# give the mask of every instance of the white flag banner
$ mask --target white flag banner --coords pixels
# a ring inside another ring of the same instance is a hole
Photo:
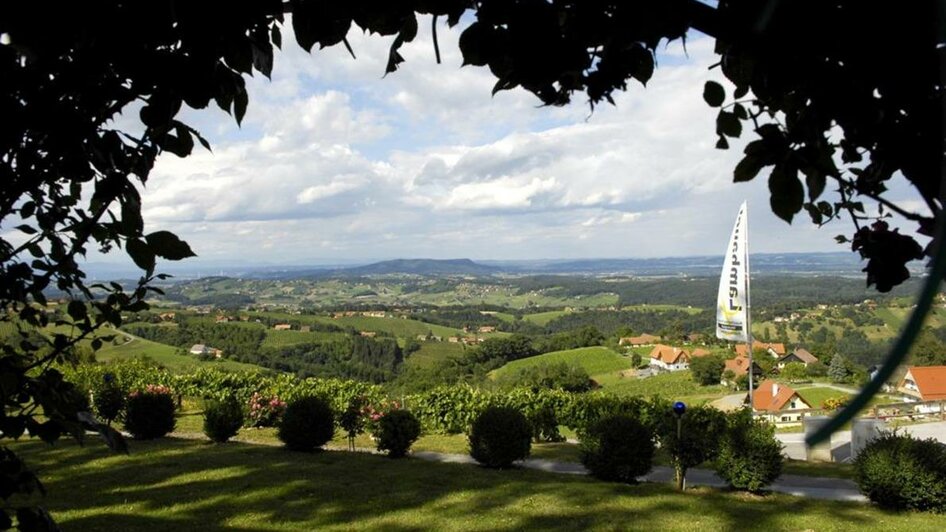
[[[747,205],[745,201],[740,207],[729,244],[724,257],[724,263],[721,275],[717,299],[716,336],[721,339],[737,342],[748,342],[747,326],[748,322],[748,300],[746,276],[748,270],[747,229]]]

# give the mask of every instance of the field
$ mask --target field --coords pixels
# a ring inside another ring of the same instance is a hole
[[[650,378],[640,379],[633,377],[621,377],[617,374],[596,378],[606,391],[619,395],[633,395],[645,397],[658,396],[674,400],[684,399],[696,403],[703,403],[733,393],[729,388],[718,385],[703,386],[693,380],[689,371],[661,373]]]
[[[569,313],[563,310],[561,311],[553,311],[531,314],[524,315],[522,319],[540,326],[546,326],[550,321]]]
[[[119,345],[111,345],[107,343],[96,354],[96,359],[103,362],[141,358],[148,358],[169,369],[176,372],[184,372],[203,367],[211,367],[235,371],[259,371],[263,369],[258,366],[224,359],[209,361],[202,361],[192,355],[184,355],[178,354],[178,348],[140,338],[133,337],[130,341]],[[130,336],[125,333],[120,334]]]
[[[630,359],[617,354],[605,347],[589,347],[584,348],[553,352],[517,360],[510,362],[490,374],[494,378],[500,378],[506,376],[513,375],[520,370],[541,365],[548,365],[561,363],[582,366],[592,378],[597,380],[599,376],[612,374],[630,368]]]
[[[277,330],[271,329],[266,329],[266,336],[261,345],[264,348],[275,348],[304,343],[316,343],[342,339],[346,336],[345,333],[339,333],[316,331]]]
[[[419,350],[409,355],[405,360],[405,365],[410,366],[425,367],[430,366],[441,360],[452,357],[456,357],[460,355],[464,352],[465,348],[462,344],[443,341],[439,342],[435,341],[428,341],[422,343]]]
[[[12,444],[39,472],[49,493],[43,502],[65,530],[213,530],[227,528],[242,530],[617,530],[845,530],[866,527],[882,530],[942,530],[942,517],[926,514],[884,512],[863,504],[830,502],[781,495],[753,496],[698,487],[683,494],[664,484],[620,485],[572,475],[558,475],[523,469],[498,471],[458,464],[429,463],[415,459],[394,460],[370,454],[333,451],[310,454],[289,452],[276,447],[235,443],[216,445],[198,441],[168,439],[151,442],[133,442],[130,455],[109,454],[99,442],[81,447],[66,441],[51,447],[35,442]]]

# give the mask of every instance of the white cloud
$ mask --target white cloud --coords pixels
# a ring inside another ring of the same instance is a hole
[[[402,69],[381,80],[390,39],[349,34],[358,59],[354,61],[341,46],[308,55],[289,42],[276,58],[272,82],[257,77],[248,82],[251,103],[242,131],[222,112],[193,114],[214,145],[213,153],[201,151],[186,159],[162,156],[144,193],[145,217],[151,227],[172,229],[188,240],[203,258],[223,260],[237,258],[276,262],[407,257],[538,258],[718,254],[727,239],[739,202],[750,199],[753,243],[755,251],[836,250],[832,236],[849,228],[815,231],[803,216],[790,228],[769,213],[766,184],[732,185],[732,170],[742,153],[739,141],[728,151],[715,150],[715,112],[700,97],[706,79],[720,79],[719,71],[705,69],[713,61],[711,40],[690,40],[686,59],[679,44],[670,45],[646,90],[634,82],[628,92],[616,95],[616,106],[599,106],[593,114],[582,101],[561,109],[539,108],[537,99],[520,89],[489,96],[494,80],[486,68],[461,67],[455,31],[440,30],[444,65],[434,63],[428,29],[402,51],[407,60]]]

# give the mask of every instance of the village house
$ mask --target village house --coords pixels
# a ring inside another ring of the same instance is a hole
[[[174,312],[168,312],[159,314],[160,321],[173,321],[176,317],[176,313]]]
[[[686,350],[666,345],[658,344],[651,350],[649,365],[667,371],[679,371],[688,369],[689,365],[690,357]]]
[[[225,323],[233,321],[235,321],[235,318],[229,317],[231,316],[221,315],[217,315],[215,319],[215,323]]]
[[[496,331],[496,327],[494,326],[481,326],[477,329],[479,333],[492,333]]]
[[[748,374],[749,360],[747,356],[738,356],[733,359],[726,360],[723,373],[724,376],[720,383],[724,385],[731,385],[735,384],[736,379],[740,377]],[[762,369],[753,361],[752,365],[753,369],[753,375],[758,377],[763,374]],[[731,380],[725,377],[728,371],[732,373]]]
[[[359,334],[364,337],[374,338],[377,334],[376,331],[360,331]]]
[[[797,362],[804,364],[806,367],[812,363],[818,362],[818,358],[811,354],[810,352],[803,348],[797,348],[792,352],[782,357],[776,362],[778,369],[783,369],[788,363]]]
[[[752,406],[753,412],[762,414],[762,418],[774,423],[797,423],[801,422],[804,412],[784,412],[794,410],[810,409],[811,405],[806,402],[791,387],[767,379],[754,390]],[[745,401],[748,402],[748,394]]]
[[[780,358],[786,354],[786,349],[784,343],[766,343],[758,341],[753,341],[752,346],[753,351],[763,350],[765,351],[774,358]],[[737,344],[735,347],[736,356],[748,356],[747,351],[747,346],[744,344]]]
[[[458,343],[460,342],[460,338],[456,336],[452,336],[448,338],[448,342],[451,343]]]
[[[946,401],[946,366],[910,366],[896,390],[902,394],[905,402],[917,402],[940,401],[939,403],[917,405],[915,411],[919,413],[941,413],[942,401]]]
[[[221,358],[223,355],[223,351],[219,349],[208,346],[204,344],[194,344],[190,349],[189,353],[196,355],[211,355],[217,358]]]
[[[660,340],[660,336],[654,336],[646,333],[639,336],[631,337],[624,337],[619,340],[619,345],[623,346],[636,347],[653,345]]]
[[[383,311],[368,311],[360,313],[365,317],[384,318],[386,317],[386,313]]]
[[[282,323],[274,325],[274,330],[291,330],[292,327],[291,324],[285,323]]]

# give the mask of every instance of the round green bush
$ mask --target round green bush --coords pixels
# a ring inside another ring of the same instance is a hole
[[[125,403],[126,393],[115,384],[105,384],[93,392],[93,405],[97,416],[110,425],[112,421],[118,419],[125,407]]]
[[[470,455],[482,465],[492,468],[508,468],[516,461],[528,458],[531,448],[532,428],[524,415],[519,411],[510,407],[499,407],[495,406],[486,408],[473,422],[469,435]]]
[[[224,443],[237,434],[244,421],[244,414],[241,405],[235,399],[231,398],[223,401],[215,401],[208,404],[205,409],[204,427],[204,432],[213,442]]]
[[[316,396],[308,396],[299,398],[289,403],[278,426],[277,437],[291,450],[309,452],[319,448],[332,439],[334,432],[334,414],[329,404],[321,398]]]
[[[603,418],[593,423],[581,434],[580,456],[581,462],[593,476],[603,480],[637,484],[637,478],[648,473],[652,468],[655,446],[653,434],[637,419],[622,414]]]
[[[376,434],[378,451],[387,451],[390,458],[399,458],[405,456],[413,443],[417,440],[421,431],[420,423],[412,413],[406,410],[392,410],[378,420],[378,429]]]
[[[907,434],[899,434],[895,432],[886,432],[869,442],[854,460],[855,479],[862,493],[879,506],[889,509],[931,511],[941,513],[946,512],[946,447],[933,439],[919,440]]]
[[[758,493],[781,476],[784,460],[781,443],[775,436],[773,424],[755,422],[747,412],[730,414],[726,435],[721,440],[716,462],[716,473],[735,488]]]
[[[125,428],[135,439],[144,440],[160,438],[174,430],[175,424],[175,404],[169,393],[154,393],[145,391],[132,393],[126,401],[125,408],[124,424]]]

